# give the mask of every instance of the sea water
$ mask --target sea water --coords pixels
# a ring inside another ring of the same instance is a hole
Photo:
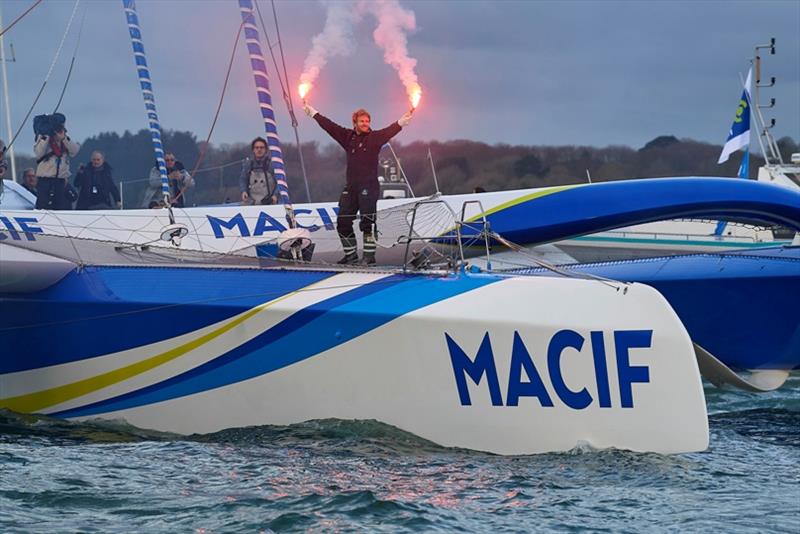
[[[73,423],[0,411],[0,532],[410,532],[456,532],[602,531],[623,532],[800,532],[800,375],[795,375],[778,392],[756,394],[706,387],[710,418],[710,446],[706,452],[673,456],[580,448],[565,453],[510,457],[443,448],[379,422],[324,420],[283,427],[261,427],[231,430],[210,435],[185,437],[140,430],[121,423]]]

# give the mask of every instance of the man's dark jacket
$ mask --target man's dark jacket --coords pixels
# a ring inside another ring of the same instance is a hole
[[[74,182],[79,191],[76,209],[83,210],[102,205],[106,205],[111,208],[115,203],[120,201],[120,195],[117,187],[112,178],[112,170],[110,165],[105,161],[103,165],[97,168],[90,164],[84,165],[75,177]],[[113,197],[114,203],[110,202],[110,197]]]
[[[318,113],[313,117],[327,133],[344,148],[347,154],[347,168],[346,173],[347,187],[353,189],[360,189],[365,188],[378,189],[377,171],[378,167],[378,157],[382,146],[402,130],[401,126],[396,122],[383,129],[375,131],[371,130],[365,134],[360,134],[353,129],[344,128]]]

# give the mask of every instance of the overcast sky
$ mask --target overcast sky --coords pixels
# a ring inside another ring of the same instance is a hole
[[[425,95],[411,125],[400,134],[399,141],[469,139],[491,143],[641,147],[654,137],[668,134],[722,145],[730,127],[754,46],[777,39],[777,55],[764,55],[763,75],[777,77],[776,88],[762,90],[762,101],[775,96],[778,105],[766,115],[777,119],[774,135],[800,139],[800,1],[509,1],[401,1],[416,14],[417,30],[409,36],[409,54],[418,60],[417,73]],[[211,124],[240,20],[236,1],[154,1],[138,0],[137,4],[162,127],[189,131],[204,140]],[[121,1],[83,1],[35,114],[51,112],[62,89],[84,11],[85,20],[73,75],[60,110],[67,115],[70,134],[80,139],[106,131],[135,131],[147,126]],[[364,107],[371,111],[375,128],[398,119],[409,106],[402,84],[371,39],[373,24],[366,18],[356,30],[357,48],[349,58],[333,58],[323,70],[310,100],[319,111],[344,125],[355,108]],[[6,34],[6,50],[13,43],[17,62],[7,64],[13,129],[17,129],[47,73],[75,3],[71,0],[46,0]],[[237,48],[229,89],[211,143],[246,142],[264,132],[243,40]],[[323,29],[326,7],[318,1],[275,2],[293,92],[313,37]],[[274,74],[271,80],[280,133],[287,142],[295,140]],[[300,140],[330,141],[314,122],[298,112]],[[33,0],[1,0],[3,21],[6,25],[29,6]],[[18,151],[31,152],[32,128],[28,122],[17,144]],[[269,1],[259,0],[268,28],[273,26]],[[7,139],[3,107],[0,138]]]

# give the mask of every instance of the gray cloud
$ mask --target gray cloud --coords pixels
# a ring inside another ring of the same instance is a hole
[[[657,135],[668,134],[721,144],[725,137],[740,93],[739,74],[745,74],[753,46],[776,36],[779,54],[765,57],[765,73],[778,77],[778,86],[767,95],[778,99],[776,136],[800,137],[800,3],[779,1],[691,2],[561,2],[403,1],[403,5],[415,11],[419,30],[409,38],[409,52],[418,59],[418,72],[424,91],[422,106],[400,141],[467,138],[491,143],[534,144],[642,145]],[[191,131],[204,139],[209,129],[240,18],[234,2],[141,1],[137,2],[163,127]],[[76,66],[62,109],[68,116],[70,129],[78,138],[106,131],[138,130],[146,125],[121,3],[86,1],[87,16]],[[404,88],[370,39],[371,27],[366,23],[357,29],[357,52],[349,58],[333,58],[325,68],[310,99],[319,110],[343,124],[355,107],[368,107],[377,126],[396,120],[408,106]],[[17,51],[17,63],[8,64],[13,124],[19,124],[46,73],[72,7],[72,2],[45,2],[6,35]],[[263,132],[244,46],[240,42],[225,103],[212,143],[246,141]],[[277,2],[292,92],[313,37],[324,25],[324,8],[316,2]],[[63,83],[75,40],[73,29],[36,114],[51,111]],[[282,137],[293,139],[275,76],[271,83]],[[315,122],[299,117],[301,139],[329,142]],[[30,5],[27,1],[3,1],[3,17],[6,23]],[[33,136],[29,124],[21,136],[20,149],[28,152]],[[271,8],[262,0],[262,12],[271,28]]]

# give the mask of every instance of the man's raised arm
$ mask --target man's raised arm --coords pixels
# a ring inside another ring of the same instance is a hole
[[[310,117],[316,120],[319,125],[338,143],[344,148],[346,149],[347,140],[350,132],[349,130],[335,123],[321,114],[307,103],[304,102],[303,108],[305,113]]]

